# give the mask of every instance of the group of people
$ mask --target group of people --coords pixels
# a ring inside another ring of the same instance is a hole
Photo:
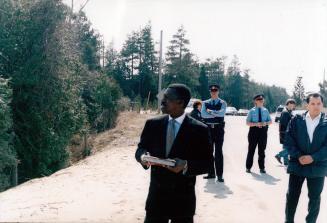
[[[195,101],[193,105],[193,109],[189,116],[207,125],[210,130],[211,140],[211,146],[214,156],[214,162],[210,162],[209,174],[203,178],[207,179],[216,178],[218,182],[224,182],[223,175],[223,150],[222,150],[224,139],[224,127],[225,125],[224,118],[227,106],[226,102],[219,97],[219,93],[220,87],[216,83],[209,86],[211,98],[203,102],[199,101]],[[269,112],[264,106],[264,94],[258,94],[253,97],[255,106],[249,112],[245,123],[250,127],[248,135],[248,152],[246,160],[246,172],[251,173],[251,169],[253,164],[253,158],[255,153],[256,147],[258,147],[259,163],[260,173],[266,173],[265,166],[265,151],[267,143],[267,135],[268,127],[272,122]]]
[[[224,118],[227,105],[225,101],[219,98],[220,85],[214,84],[209,86],[211,98],[203,102],[199,101],[194,103],[194,109],[190,115],[186,115],[185,109],[191,98],[191,93],[188,87],[182,84],[171,84],[164,92],[161,109],[164,115],[146,121],[135,155],[137,161],[146,169],[151,168],[151,180],[146,205],[146,214],[144,222],[149,223],[153,222],[158,223],[171,221],[172,223],[193,222],[196,204],[195,191],[196,175],[206,174],[205,179],[216,178],[219,183],[224,182],[223,173],[223,153],[224,131],[225,123]],[[287,100],[286,109],[281,115],[280,130],[280,140],[283,145],[283,150],[274,157],[280,162],[283,158],[284,165],[288,165],[289,183],[286,201],[285,216],[285,223],[294,222],[294,217],[303,182],[307,180],[309,195],[309,212],[306,219],[307,223],[315,223],[318,215],[320,204],[320,195],[324,186],[324,180],[327,173],[327,117],[322,113],[323,99],[319,93],[309,94],[306,100],[308,110],[305,114],[292,117],[292,111],[295,106],[295,100]],[[267,143],[267,137],[268,127],[272,122],[269,112],[264,106],[264,94],[258,94],[253,97],[255,106],[249,112],[245,123],[249,126],[248,140],[249,144],[245,167],[246,172],[251,173],[255,151],[258,146],[260,172],[265,175],[265,151]],[[171,167],[156,163],[147,162],[142,158],[147,154],[164,159],[175,159],[175,166]]]

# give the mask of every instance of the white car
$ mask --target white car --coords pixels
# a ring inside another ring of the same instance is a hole
[[[227,107],[226,109],[226,113],[224,114],[229,115],[236,115],[237,113],[237,109],[234,107]]]
[[[285,106],[281,105],[279,105],[276,110],[275,121],[276,122],[278,122],[280,118],[281,114],[284,109]]]
[[[239,109],[237,113],[237,115],[242,116],[247,116],[249,112],[249,110],[247,109]]]

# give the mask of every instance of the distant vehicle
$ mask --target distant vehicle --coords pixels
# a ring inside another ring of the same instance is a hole
[[[234,107],[227,107],[226,109],[226,113],[224,114],[229,115],[237,115],[237,109]]]
[[[195,101],[202,101],[200,99],[192,98],[191,98],[186,108],[185,107],[185,112],[188,114],[192,112],[193,108],[193,105]]]
[[[307,111],[308,110],[296,110],[292,111],[292,113],[294,116],[298,114],[301,115]]]
[[[239,109],[237,113],[237,115],[242,116],[247,116],[249,112],[249,110],[247,109]]]
[[[280,118],[281,114],[284,109],[285,106],[283,105],[279,105],[276,110],[275,122],[278,122]]]

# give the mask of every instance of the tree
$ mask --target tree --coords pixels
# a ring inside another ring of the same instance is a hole
[[[186,37],[186,31],[182,25],[178,30],[176,34],[173,35],[173,39],[170,41],[170,45],[168,47],[168,51],[166,54],[166,62],[164,78],[165,82],[165,86],[175,82],[186,84],[191,90],[194,96],[199,95],[198,91],[199,81],[199,66],[193,55],[188,48],[187,48],[190,42]]]
[[[71,26],[67,19],[71,11],[59,1],[48,0],[40,1],[30,0],[17,5],[15,15],[19,15],[16,21],[21,20],[14,28],[16,31],[10,34],[18,34],[16,43],[19,49],[16,54],[19,59],[19,63],[9,75],[12,79],[13,97],[11,105],[13,113],[13,129],[15,133],[14,144],[18,158],[21,162],[19,166],[19,177],[21,182],[31,178],[48,175],[67,165],[69,154],[66,148],[73,134],[77,132],[84,124],[84,108],[80,97],[81,87],[79,73],[80,66],[78,50],[76,46],[76,39]]]
[[[324,102],[324,106],[326,106],[327,104],[326,100],[327,98],[327,82],[325,79],[322,81],[323,82],[318,84],[320,89],[319,92],[323,97],[325,99]]]
[[[152,35],[152,28],[150,23],[149,23],[138,31],[133,31],[127,38],[120,53],[116,54],[112,47],[107,50],[107,58],[108,63],[106,67],[106,73],[112,75],[117,82],[121,87],[124,93],[133,100],[138,96],[143,104],[150,93],[150,101],[155,100],[155,96],[157,92],[157,81],[158,63],[157,52],[155,51],[154,42]]]
[[[299,105],[302,105],[302,103],[305,97],[305,91],[304,86],[302,82],[302,77],[300,76],[298,76],[295,83],[293,93],[293,98],[297,101],[295,102]]]
[[[12,97],[12,91],[8,84],[8,80],[0,78],[0,192],[10,187],[11,185],[11,175],[13,168],[16,163],[16,155],[14,149],[12,145],[13,134],[12,129],[12,117],[11,110],[9,105]]]
[[[205,66],[203,64],[200,69],[200,73],[199,82],[200,86],[199,87],[199,92],[202,100],[204,100],[208,98],[209,96],[209,90],[208,79]]]
[[[81,53],[82,63],[87,65],[89,71],[99,71],[101,67],[100,64],[100,54],[101,42],[99,39],[100,37],[98,33],[91,27],[91,23],[90,22],[83,11],[80,11],[77,15],[76,13],[73,20],[77,33],[78,40],[77,41],[79,49]]]
[[[231,62],[227,70],[226,79],[225,98],[226,101],[231,105],[237,108],[240,108],[241,106],[242,101],[243,97],[243,90],[242,92],[243,84],[243,79],[241,76],[240,64],[239,60],[235,54],[234,57]]]
[[[155,99],[155,96],[157,92],[157,81],[158,75],[156,75],[158,70],[158,60],[156,56],[156,52],[154,48],[154,42],[152,36],[152,28],[150,24],[147,24],[140,32],[140,51],[139,56],[140,54],[140,59],[138,67],[139,83],[139,93],[143,102],[147,97],[150,92],[150,96],[151,101]]]

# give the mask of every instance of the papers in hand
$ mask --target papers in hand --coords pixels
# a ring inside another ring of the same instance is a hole
[[[142,155],[141,160],[145,162],[149,162],[157,164],[165,165],[166,166],[175,167],[176,163],[176,161],[172,159],[163,159],[156,157],[145,154],[146,155]]]

